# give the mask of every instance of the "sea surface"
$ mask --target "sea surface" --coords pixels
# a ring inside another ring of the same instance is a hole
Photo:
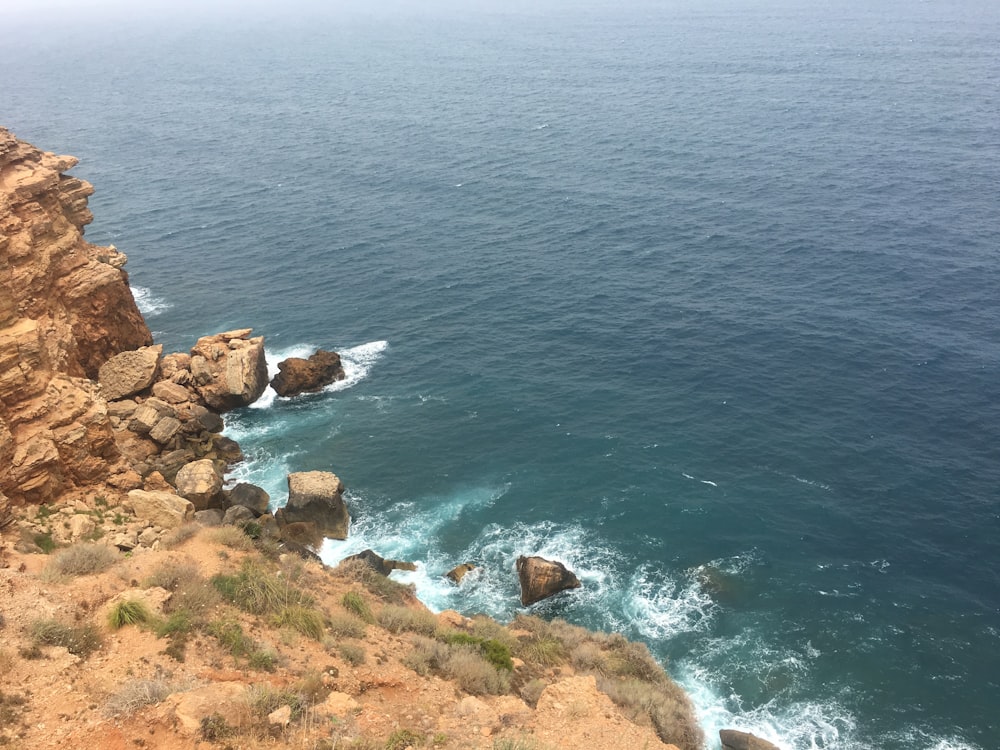
[[[341,351],[350,377],[320,394],[289,400],[267,396],[226,421],[250,459],[231,478],[259,482],[282,504],[287,471],[332,470],[348,485],[353,537],[322,549],[328,563],[366,547],[420,564],[409,577],[427,605],[510,618],[520,611],[514,559],[535,553],[564,561],[584,585],[530,610],[643,640],[691,694],[712,743],[720,726],[752,731],[788,750],[993,750],[1000,742],[1000,4],[973,0],[883,1],[681,0],[398,3],[310,6],[291,0],[281,5],[197,6],[6,11],[0,30],[0,122],[40,147],[81,157],[74,174],[95,183],[89,239],[127,252],[131,283],[159,343],[185,351],[198,336],[247,325],[266,337],[270,363],[320,347]],[[441,575],[467,559],[484,567],[459,588]]]

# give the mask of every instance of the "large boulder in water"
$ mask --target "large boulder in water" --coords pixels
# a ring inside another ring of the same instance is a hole
[[[536,556],[520,556],[517,560],[516,564],[521,590],[521,602],[524,607],[568,589],[578,588],[582,585],[576,575],[561,563]]]
[[[770,742],[760,738],[750,733],[734,730],[728,730],[724,729],[719,732],[723,750],[781,750],[777,746]]]
[[[297,522],[314,522],[324,537],[341,540],[346,539],[350,520],[348,510],[342,496],[344,485],[336,475],[330,472],[313,471],[288,474],[289,494],[287,504],[274,514],[280,526]]]
[[[246,406],[256,401],[267,387],[268,377],[262,337],[249,338],[252,329],[241,329],[201,338],[191,350],[191,374],[194,386],[200,396],[211,409],[222,412]]]
[[[287,397],[309,392],[316,392],[336,381],[343,380],[346,376],[339,354],[329,351],[319,350],[307,359],[291,357],[278,364],[279,372],[271,381],[271,386],[279,396]]]

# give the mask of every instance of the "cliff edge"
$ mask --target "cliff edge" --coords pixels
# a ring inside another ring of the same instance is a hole
[[[127,259],[113,247],[93,246],[83,238],[83,227],[93,220],[86,201],[93,191],[90,184],[64,173],[77,164],[76,158],[44,152],[16,138],[7,130],[0,127],[0,467],[0,492],[16,503],[36,503],[52,500],[68,489],[91,485],[126,469],[116,445],[107,412],[94,384],[101,366],[115,354],[152,344],[152,336],[132,296],[123,267]]]

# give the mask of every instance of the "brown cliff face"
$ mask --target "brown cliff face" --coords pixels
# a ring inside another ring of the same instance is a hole
[[[86,202],[93,189],[88,183],[64,174],[78,162],[75,158],[43,152],[0,128],[0,490],[14,502],[46,502],[65,490],[98,482],[122,468],[104,401],[99,397],[95,379],[102,364],[116,353],[152,344],[152,337],[134,301],[123,266],[126,258],[114,248],[94,246],[83,239],[83,227],[93,219]]]

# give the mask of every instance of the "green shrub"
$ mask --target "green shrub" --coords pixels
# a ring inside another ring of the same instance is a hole
[[[265,718],[271,713],[281,707],[287,705],[291,707],[293,720],[299,718],[307,705],[302,695],[290,690],[279,690],[265,683],[250,685],[247,694],[247,702],[252,712],[261,718]]]
[[[417,747],[424,744],[425,736],[408,729],[399,729],[392,733],[385,744],[385,750],[404,750],[408,747]]]
[[[35,646],[59,646],[64,647],[72,654],[85,658],[102,646],[101,634],[92,625],[74,626],[68,626],[55,620],[48,619],[36,621],[28,628]]]
[[[346,609],[366,623],[371,624],[375,623],[375,618],[370,607],[363,597],[358,592],[348,592],[343,595],[342,604]]]
[[[145,623],[151,619],[151,614],[145,603],[139,600],[130,599],[121,601],[112,606],[107,616],[108,624],[111,628],[117,630],[124,626]]]
[[[343,638],[363,639],[366,634],[366,623],[353,614],[336,612],[332,614],[328,617],[328,627],[330,632],[334,635]]]
[[[221,714],[215,713],[205,717],[201,720],[200,733],[203,740],[210,742],[217,742],[228,738],[236,734],[237,730],[229,725]]]
[[[297,605],[309,606],[312,600],[285,580],[280,579],[254,560],[246,560],[236,575],[216,575],[210,581],[223,597],[248,613],[259,615],[278,612],[287,607]]]
[[[499,670],[484,658],[479,646],[458,643],[450,644],[418,636],[414,640],[414,649],[404,658],[403,663],[421,675],[436,674],[457,682],[462,689],[473,695],[502,694],[509,692],[510,684],[510,673],[505,670]]]
[[[208,626],[208,632],[225,648],[236,658],[246,658],[249,668],[265,671],[273,671],[277,664],[277,657],[271,652],[265,650],[255,641],[245,634],[240,624],[234,620],[224,619],[212,622]]]
[[[50,554],[55,550],[57,546],[50,531],[35,534],[33,538],[35,545],[39,547],[44,554]]]

